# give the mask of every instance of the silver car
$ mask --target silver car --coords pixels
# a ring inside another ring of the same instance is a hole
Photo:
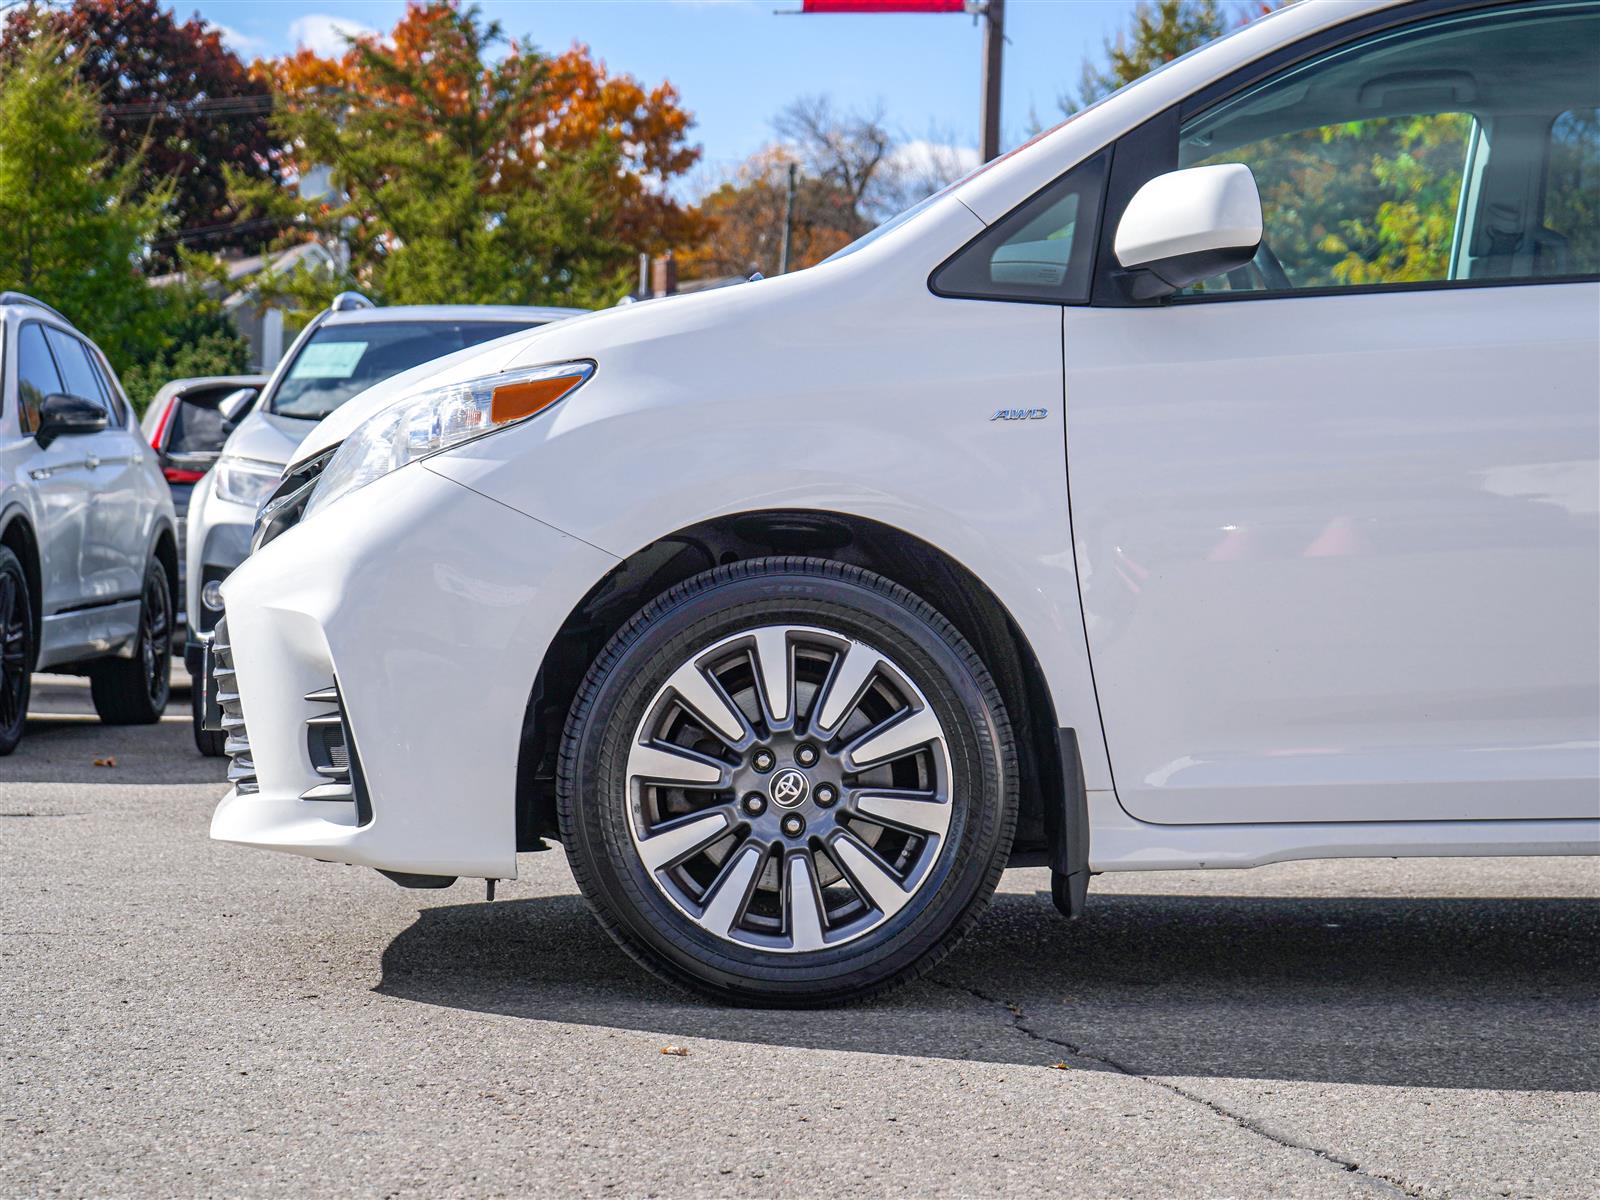
[[[188,618],[185,657],[191,675],[199,675],[203,642],[221,613],[220,584],[247,556],[257,509],[276,487],[285,466],[304,437],[321,420],[358,393],[405,370],[480,343],[573,316],[585,310],[549,307],[446,305],[378,307],[358,293],[344,293],[306,327],[271,376],[249,412],[230,435],[217,462],[188,498],[185,595]],[[202,698],[196,688],[193,709],[195,744],[203,755],[221,756],[224,737],[202,729]]]
[[[22,735],[33,670],[87,674],[96,711],[107,724],[134,724],[158,721],[168,699],[178,561],[176,519],[166,483],[129,403],[103,354],[54,309],[18,292],[0,292],[0,756],[13,751]]]

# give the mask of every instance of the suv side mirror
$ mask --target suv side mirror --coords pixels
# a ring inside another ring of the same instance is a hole
[[[258,394],[259,389],[251,387],[244,387],[231,392],[220,400],[217,405],[217,411],[225,423],[230,426],[236,425],[251,409]]]
[[[39,422],[35,437],[41,448],[46,447],[59,436],[90,434],[107,429],[108,414],[102,405],[95,401],[69,394],[56,393],[45,397],[39,407]]]
[[[1208,277],[1247,265],[1255,257],[1262,238],[1263,222],[1259,193],[1250,167],[1236,163],[1191,168],[1160,175],[1146,182],[1130,200],[1118,225],[1114,242],[1114,254],[1125,272],[1131,294],[1137,299],[1151,299],[1169,294]]]

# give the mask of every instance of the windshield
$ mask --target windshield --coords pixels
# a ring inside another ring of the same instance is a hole
[[[459,350],[536,326],[539,322],[518,323],[502,321],[409,321],[386,323],[362,323],[320,327],[301,346],[265,406],[268,411],[295,418],[319,420],[368,387],[408,369]]]

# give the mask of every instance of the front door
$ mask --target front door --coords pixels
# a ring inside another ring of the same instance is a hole
[[[1600,215],[1594,204],[1600,164],[1600,21],[1594,4],[1542,4],[1440,17],[1335,48],[1184,116],[1165,167],[1245,161],[1262,192],[1267,237],[1255,265],[1158,305],[1066,308],[1064,318],[1070,491],[1087,630],[1117,796],[1134,816],[1154,822],[1300,822],[1593,817],[1598,806],[1600,613]]]

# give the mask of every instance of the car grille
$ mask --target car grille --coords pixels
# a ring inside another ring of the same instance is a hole
[[[299,522],[320,476],[337,450],[336,445],[286,472],[275,490],[259,510],[252,535],[251,552],[255,552]]]
[[[215,681],[215,699],[221,711],[221,727],[226,736],[224,752],[231,760],[227,778],[239,795],[258,794],[259,786],[243,716],[225,617],[216,624],[211,643],[212,677]]]

